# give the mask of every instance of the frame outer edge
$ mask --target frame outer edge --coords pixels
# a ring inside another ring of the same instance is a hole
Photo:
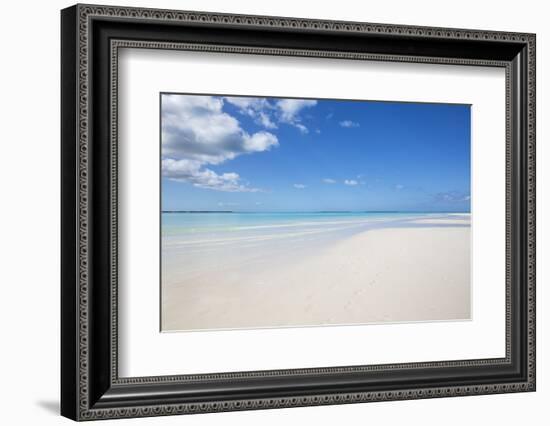
[[[61,401],[60,408],[61,414],[74,420],[78,419],[78,392],[79,384],[77,371],[79,360],[77,346],[79,336],[78,327],[77,243],[76,238],[78,220],[76,216],[76,199],[78,191],[76,167],[77,163],[76,136],[77,122],[78,118],[76,113],[77,91],[77,57],[78,53],[77,6],[61,10],[61,121],[61,174],[60,178],[61,190],[61,372]]]
[[[77,399],[78,403],[77,416],[78,421],[89,419],[91,411],[89,405],[89,379],[90,369],[88,345],[90,341],[88,317],[89,302],[88,293],[88,262],[90,253],[88,245],[89,227],[89,219],[88,215],[90,195],[88,165],[89,148],[88,143],[90,101],[89,96],[90,81],[89,70],[91,60],[89,50],[91,43],[89,32],[87,11],[85,6],[77,3],[77,19],[76,23],[78,36],[77,81],[77,97],[78,117],[77,138],[78,154],[77,167],[79,184],[78,191],[78,262],[78,297],[79,345],[78,352],[79,360],[77,372],[78,376]]]
[[[376,24],[304,19],[237,15],[89,5],[78,5],[63,11],[66,15],[69,9],[75,11],[76,50],[74,54],[76,87],[75,93],[78,109],[75,139],[78,143],[76,157],[76,202],[72,209],[77,217],[77,249],[69,259],[77,255],[77,268],[76,313],[71,319],[77,328],[73,343],[78,359],[74,362],[76,403],[74,420],[79,420],[166,415],[199,412],[214,412],[234,410],[272,408],[374,401],[425,398],[525,391],[534,390],[535,376],[534,303],[535,267],[534,226],[535,210],[534,178],[535,110],[535,38],[533,34]],[[270,27],[338,32],[379,33],[387,35],[395,33],[417,37],[517,42],[528,45],[528,113],[528,168],[529,178],[527,200],[530,207],[528,211],[529,225],[528,267],[529,271],[527,287],[529,312],[528,362],[527,369],[530,375],[526,382],[508,382],[494,385],[464,386],[451,386],[447,388],[405,389],[398,391],[352,394],[334,394],[299,397],[286,397],[266,399],[223,401],[196,405],[167,403],[158,406],[126,407],[103,409],[89,408],[88,382],[89,366],[88,347],[89,343],[88,288],[88,236],[89,231],[88,210],[88,141],[89,131],[88,103],[89,75],[88,50],[90,45],[88,19],[92,16],[112,18],[186,22],[240,26]],[[68,107],[64,102],[62,113],[66,117]],[[64,203],[62,211],[66,213],[71,209]],[[62,392],[62,404],[67,401],[66,394]],[[62,186],[65,191],[68,185],[64,181]],[[61,128],[66,129],[67,125],[64,121]],[[68,260],[63,251],[64,263]],[[68,283],[64,280],[63,289]],[[62,344],[71,340],[64,339]]]
[[[528,167],[527,174],[528,172],[528,221],[527,225],[528,229],[528,269],[527,274],[528,298],[528,310],[527,314],[528,320],[529,339],[528,362],[528,376],[532,390],[536,392],[536,34],[530,34],[528,37],[527,49],[528,69],[528,103],[527,107],[528,135],[527,145],[528,157],[527,161]]]

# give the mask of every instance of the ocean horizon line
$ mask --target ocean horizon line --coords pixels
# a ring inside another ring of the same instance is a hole
[[[418,210],[310,210],[312,211],[306,210],[301,211],[293,210],[260,211],[250,210],[244,210],[240,211],[236,210],[161,210],[161,213],[177,213],[190,214],[213,213],[236,214],[293,214],[323,214],[346,213],[419,213],[442,214],[471,214],[471,211],[438,211],[428,210],[424,211]]]

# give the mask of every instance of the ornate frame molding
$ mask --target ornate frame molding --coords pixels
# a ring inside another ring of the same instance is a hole
[[[73,145],[75,157],[64,159],[64,164],[77,161],[73,166],[74,183],[67,191],[74,191],[74,200],[65,197],[63,208],[75,213],[75,247],[63,252],[64,262],[74,262],[75,276],[64,279],[63,292],[73,291],[76,305],[69,309],[63,300],[63,322],[71,321],[76,335],[69,336],[65,329],[63,353],[68,357],[76,353],[70,372],[65,372],[62,412],[70,418],[81,420],[253,409],[454,396],[525,391],[533,391],[535,387],[535,38],[533,34],[346,22],[132,8],[78,5],[65,11],[65,38],[74,37],[74,45],[66,44],[64,55],[75,63],[64,65],[68,72],[74,73],[74,87],[63,89],[76,95],[76,102],[62,107],[67,117],[66,108],[76,109],[73,136],[64,138],[63,146]],[[467,360],[443,362],[343,367],[329,367],[320,369],[282,370],[204,375],[119,378],[117,366],[117,191],[117,77],[119,48],[144,48],[211,51],[245,54],[291,55],[363,60],[434,63],[504,67],[506,71],[507,148],[506,287],[506,357],[502,359]],[[214,382],[222,380],[288,376],[321,375],[414,369],[508,365],[512,364],[512,339],[514,315],[512,308],[513,288],[512,242],[515,223],[512,218],[513,203],[525,203],[525,242],[527,279],[525,283],[526,305],[526,321],[525,374],[522,380],[479,384],[424,387],[405,387],[395,390],[320,393],[296,396],[276,396],[265,398],[224,398],[203,402],[164,402],[156,404],[115,402],[115,396],[102,403],[90,387],[91,377],[98,370],[89,363],[95,337],[91,330],[94,317],[90,313],[91,262],[92,216],[94,210],[92,188],[90,115],[93,109],[91,72],[92,24],[96,20],[115,22],[138,22],[142,24],[212,25],[233,28],[273,29],[285,31],[369,35],[421,39],[515,44],[525,50],[525,104],[522,111],[526,128],[525,158],[517,159],[512,151],[512,139],[519,129],[512,128],[512,116],[519,107],[512,101],[522,83],[513,80],[516,64],[511,60],[407,55],[270,47],[258,47],[170,41],[148,41],[136,39],[111,39],[109,48],[110,127],[110,274],[109,340],[111,345],[108,386],[115,390],[129,386],[166,385],[189,382]],[[524,200],[515,199],[512,194],[513,174],[518,160],[522,160],[526,175]],[[75,398],[68,397],[68,392],[75,392]]]

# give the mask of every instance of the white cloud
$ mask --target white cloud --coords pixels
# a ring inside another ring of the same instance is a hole
[[[259,189],[250,187],[242,182],[240,176],[236,173],[227,173],[219,174],[207,168],[203,168],[203,164],[199,161],[186,159],[176,160],[168,158],[162,160],[162,168],[163,176],[176,181],[180,181],[190,183],[194,186],[202,188],[228,192],[259,192]]]
[[[262,112],[259,112],[257,118],[257,122],[261,125],[265,127],[270,129],[274,129],[278,127],[277,126],[266,113]]]
[[[266,150],[278,145],[278,141],[275,135],[267,132],[260,132],[250,135],[241,128],[237,119],[222,111],[223,99],[207,96],[162,95],[162,150],[164,156],[177,159],[184,158],[198,160],[208,164],[218,164],[242,154]],[[257,144],[259,138],[267,143]]]
[[[272,121],[270,114],[275,107],[265,98],[237,97],[225,97],[224,99],[231,104],[237,107],[240,113],[247,115],[253,118],[257,124],[269,129],[276,129],[277,127],[276,123]]]
[[[327,184],[332,184],[336,183],[336,180],[329,178],[324,178],[322,181]]]
[[[281,99],[277,101],[277,105],[281,112],[281,119],[286,122],[292,122],[297,118],[298,114],[303,108],[315,106],[318,102],[316,100],[296,99]]]
[[[203,166],[208,165],[216,165],[235,158],[240,155],[266,151],[278,145],[278,138],[265,130],[251,134],[241,129],[238,119],[222,111],[224,99],[209,96],[175,95],[162,95],[162,152],[163,156],[162,167],[163,175],[171,179],[188,182],[195,186],[229,192],[254,192],[258,190],[242,184],[239,175],[235,173],[218,174]]]
[[[246,135],[243,139],[244,144],[243,145],[247,153],[248,152],[260,152],[269,150],[273,146],[278,146],[278,140],[276,136],[268,132],[262,131],[255,133],[251,136]]]
[[[239,175],[235,173],[218,174],[205,166],[218,165],[242,155],[267,151],[279,145],[278,137],[266,130],[250,134],[243,129],[236,117],[224,111],[224,103],[230,104],[237,108],[239,113],[251,117],[258,124],[266,129],[276,129],[279,122],[294,126],[303,134],[308,133],[308,128],[302,123],[300,112],[305,108],[312,107],[318,103],[314,100],[288,99],[271,100],[267,98],[235,97],[220,97],[196,95],[162,95],[162,174],[169,179],[187,182],[199,187],[231,192],[254,192],[258,190],[243,183]]]
[[[352,120],[343,120],[345,121],[340,121],[339,124],[341,127],[350,128],[360,127],[359,123],[351,121]]]
[[[316,100],[296,99],[281,99],[276,102],[276,105],[279,110],[279,121],[288,124],[292,125],[296,127],[303,133],[308,133],[307,127],[301,123],[301,119],[299,114],[302,109],[315,106],[318,102]]]
[[[404,185],[400,184],[396,184],[398,185],[395,185],[395,188],[396,190],[400,190],[404,189]]]
[[[232,202],[219,202],[216,204],[220,207],[229,207],[238,206],[239,204],[240,203]]]
[[[225,100],[234,105],[244,112],[251,110],[257,111],[261,110],[270,104],[266,98],[244,97],[224,97],[224,101]]]
[[[293,187],[297,189],[305,189],[306,187],[306,185],[302,184],[294,184]]]
[[[278,127],[277,123],[283,123],[291,125],[297,128],[301,133],[305,134],[309,132],[308,128],[301,122],[300,112],[305,108],[315,106],[318,102],[315,100],[291,99],[280,99],[272,102],[265,98],[239,97],[225,97],[224,100],[238,108],[240,113],[252,117],[257,124],[269,129],[275,129]]]
[[[293,125],[297,128],[299,129],[302,134],[306,134],[310,132],[309,131],[307,127],[300,123],[294,123]]]
[[[347,180],[347,178],[344,182],[345,185],[353,186],[358,185],[358,182],[357,181],[352,179],[351,180]]]

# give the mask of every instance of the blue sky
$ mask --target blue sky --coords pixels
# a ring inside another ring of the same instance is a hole
[[[298,211],[445,211],[470,212],[470,106],[440,104],[238,97],[195,95],[161,94],[162,188],[162,210]]]

